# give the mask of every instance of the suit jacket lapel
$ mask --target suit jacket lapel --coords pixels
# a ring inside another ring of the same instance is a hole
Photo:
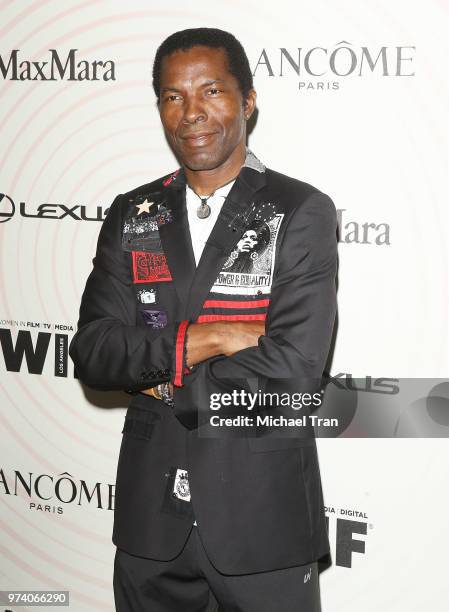
[[[201,311],[202,306],[227,258],[243,234],[249,218],[255,210],[257,205],[254,201],[255,193],[266,184],[266,177],[264,172],[260,172],[244,165],[223,204],[213,229],[206,243],[191,285],[189,299],[186,311],[187,317],[191,320],[196,320]]]
[[[195,272],[196,267],[189,228],[185,198],[185,176],[181,169],[174,180],[164,187],[162,192],[167,208],[172,212],[172,221],[159,227],[159,234],[175,289],[179,298],[181,305],[185,307],[188,301],[189,291]]]

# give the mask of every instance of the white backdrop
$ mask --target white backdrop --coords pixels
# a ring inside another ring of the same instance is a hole
[[[340,214],[339,319],[331,373],[392,377],[445,377],[448,371],[448,222],[447,186],[449,88],[447,74],[449,4],[436,0],[421,2],[300,0],[161,3],[133,0],[0,1],[0,102],[1,106],[0,193],[0,338],[1,344],[0,589],[69,589],[73,611],[113,611],[111,530],[115,472],[127,397],[83,391],[75,377],[66,347],[75,330],[81,294],[90,268],[102,219],[114,196],[177,168],[162,134],[151,84],[151,65],[157,45],[171,32],[188,27],[211,26],[233,31],[246,48],[255,77],[259,115],[249,146],[267,166],[313,184],[332,197]],[[444,511],[449,501],[447,489],[449,449],[446,440],[320,440],[319,451],[334,563],[321,577],[323,612],[358,611],[418,612],[425,608],[437,612],[447,611],[449,588],[445,573],[449,528]],[[89,62],[89,80],[70,79],[70,69],[49,79],[52,48],[63,66],[71,49],[76,62]],[[355,521],[353,539],[363,543],[351,556],[348,541],[341,519]],[[105,62],[93,81],[93,60]],[[339,555],[350,563],[335,564]]]

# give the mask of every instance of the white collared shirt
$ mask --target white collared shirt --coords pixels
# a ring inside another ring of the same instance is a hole
[[[201,203],[200,197],[186,184],[186,201],[189,225],[196,264],[197,266],[206,242],[214,226],[225,199],[232,187],[235,180],[217,189],[213,195],[206,200],[211,209],[211,213],[209,217],[202,219],[197,216],[197,210]]]
[[[196,265],[198,264],[206,242],[214,226],[222,206],[235,181],[233,181],[216,190],[214,194],[206,200],[211,209],[209,217],[202,219],[197,216],[197,209],[201,204],[201,200],[190,187],[186,183],[186,203],[188,216],[189,226]],[[193,524],[197,526],[196,519]]]

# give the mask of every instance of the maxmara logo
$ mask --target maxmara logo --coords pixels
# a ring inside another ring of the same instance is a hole
[[[411,77],[415,76],[414,65],[416,47],[411,45],[370,47],[364,46],[356,46],[347,41],[343,40],[332,47],[316,46],[308,48],[288,48],[280,47],[275,49],[263,48],[260,52],[253,71],[253,76],[286,77],[294,76],[299,77],[299,90],[339,89],[341,79],[372,76],[385,77]]]
[[[42,61],[31,61],[22,57],[20,49],[13,49],[7,57],[4,53],[0,55],[0,72],[4,80],[19,81],[56,81],[60,80],[75,81],[96,81],[101,80],[106,81],[115,80],[115,63],[111,60],[95,60],[89,61],[78,57],[77,53],[78,49],[70,49],[68,53],[60,55],[56,49],[50,49],[48,58]]]
[[[340,242],[348,244],[371,244],[376,246],[387,245],[391,245],[390,236],[390,225],[384,222],[378,223],[375,222],[350,220],[347,217],[346,209],[337,209],[338,238]]]

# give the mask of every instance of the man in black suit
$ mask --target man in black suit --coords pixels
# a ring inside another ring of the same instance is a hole
[[[318,559],[329,552],[316,447],[313,435],[284,435],[280,427],[211,427],[210,415],[249,413],[243,395],[262,390],[300,392],[318,389],[329,349],[336,310],[335,281],[337,256],[336,211],[329,197],[312,186],[269,169],[246,147],[246,125],[254,110],[256,98],[247,56],[233,35],[216,29],[200,28],[174,33],[159,46],[153,68],[153,82],[165,135],[181,166],[177,171],[116,197],[101,228],[94,262],[82,298],[77,331],[69,347],[80,380],[93,388],[107,390],[122,389],[133,395],[125,417],[117,474],[113,540],[117,547],[114,570],[114,594],[118,611],[197,612],[214,609],[217,600],[224,611],[265,612],[319,611]],[[223,397],[234,392],[232,405],[211,413],[209,399]],[[292,408],[276,406],[275,413],[287,414]]]

